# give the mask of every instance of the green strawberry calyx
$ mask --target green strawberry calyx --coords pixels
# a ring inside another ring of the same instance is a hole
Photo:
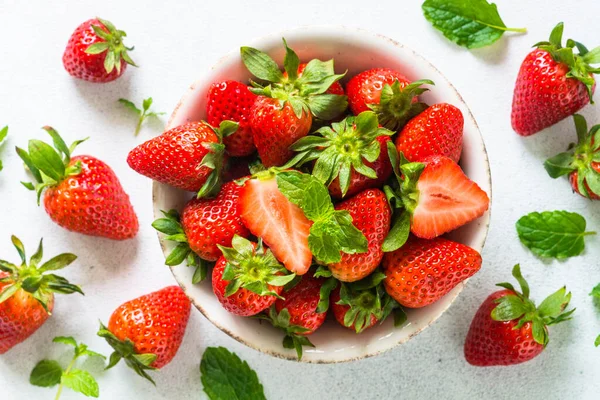
[[[97,20],[103,25],[92,24],[92,28],[97,36],[103,40],[92,44],[86,48],[85,53],[92,55],[106,53],[104,61],[104,67],[107,74],[110,74],[115,68],[119,74],[122,67],[122,60],[133,66],[138,67],[129,56],[128,51],[133,51],[134,47],[126,47],[123,42],[123,38],[127,36],[126,32],[117,29],[110,21],[96,17]]]
[[[595,81],[593,74],[600,74],[600,68],[594,68],[590,64],[600,64],[600,45],[590,51],[582,44],[571,39],[567,40],[566,47],[562,47],[562,40],[564,24],[561,22],[555,26],[550,35],[549,41],[538,42],[534,46],[551,54],[554,60],[559,63],[566,64],[570,70],[565,77],[576,79],[582,82],[586,87],[589,95],[590,101],[593,104],[592,98]],[[577,53],[574,52],[576,47]]]
[[[285,48],[284,67],[287,76],[282,72],[276,62],[267,54],[259,50],[249,47],[241,47],[240,51],[242,60],[247,69],[261,82],[251,82],[253,87],[251,91],[256,94],[273,98],[280,100],[282,107],[289,102],[297,118],[301,118],[304,113],[309,113],[322,120],[330,120],[342,114],[347,109],[347,96],[326,93],[332,84],[343,78],[345,74],[335,74],[333,59],[325,62],[316,59],[310,60],[299,77],[298,70],[300,63],[298,55],[287,46],[287,42],[283,39]]]
[[[157,358],[156,354],[150,353],[138,354],[135,349],[135,344],[128,338],[121,340],[108,330],[108,328],[100,322],[100,327],[97,333],[98,336],[104,338],[109,345],[114,349],[114,351],[109,358],[109,363],[105,369],[109,369],[115,366],[122,359],[124,359],[127,365],[132,369],[140,376],[155,384],[154,380],[150,377],[146,371],[158,369],[152,366]]]
[[[225,146],[222,139],[229,136],[237,131],[239,124],[235,121],[225,120],[220,123],[219,127],[214,127],[207,123],[203,122],[212,129],[218,138],[218,142],[206,142],[201,144],[209,151],[201,161],[198,167],[206,167],[212,170],[206,181],[197,193],[197,198],[208,198],[216,196],[219,192],[222,184],[222,175],[225,165]]]
[[[311,161],[316,160],[312,173],[317,179],[327,186],[335,179],[339,177],[340,190],[345,197],[350,185],[350,179],[352,170],[371,179],[377,179],[377,172],[365,164],[365,162],[373,163],[380,157],[381,145],[377,138],[381,136],[392,136],[394,132],[384,128],[380,128],[377,115],[371,111],[366,111],[356,116],[348,117],[340,122],[332,123],[331,127],[322,127],[315,132],[321,135],[310,135],[302,138],[295,142],[289,149],[297,153],[287,165],[293,164],[299,167]]]
[[[593,126],[588,132],[588,127],[585,119],[582,115],[576,114],[573,116],[578,139],[578,144],[572,144],[567,151],[559,154],[546,160],[544,164],[545,169],[552,178],[556,178],[577,171],[577,191],[584,196],[589,198],[591,194],[600,195],[600,172],[593,168],[595,163],[600,163],[600,124]]]
[[[69,265],[76,260],[77,256],[70,253],[64,253],[54,257],[46,262],[41,263],[43,256],[43,240],[40,241],[37,251],[31,257],[28,264],[26,257],[25,249],[22,243],[14,234],[11,239],[14,246],[17,250],[21,260],[21,264],[17,265],[4,260],[0,260],[0,283],[5,284],[0,291],[0,303],[4,302],[20,290],[27,292],[33,296],[43,307],[49,315],[50,313],[48,306],[53,297],[53,293],[70,294],[75,292],[83,294],[80,287],[70,283],[64,278],[48,272],[59,270]]]
[[[521,329],[526,323],[531,323],[533,339],[539,344],[546,346],[549,340],[547,326],[570,320],[575,308],[565,312],[571,298],[571,293],[566,291],[565,286],[549,296],[537,307],[533,301],[529,298],[530,290],[528,283],[522,276],[519,263],[513,267],[512,275],[520,285],[521,291],[517,291],[511,283],[500,283],[496,285],[513,292],[495,300],[497,306],[491,311],[491,318],[496,321],[501,321],[505,322],[519,320],[513,329]]]
[[[82,169],[82,165],[80,161],[71,164],[71,155],[74,149],[89,138],[74,141],[71,146],[67,146],[65,142],[55,129],[48,126],[42,127],[53,139],[53,147],[42,141],[33,139],[28,142],[28,152],[21,148],[16,147],[16,151],[32,175],[36,183],[26,182],[21,182],[26,188],[36,192],[38,205],[39,205],[42,192],[45,188],[57,185],[69,176],[75,176],[81,173]]]
[[[295,349],[299,360],[302,358],[303,352],[303,346],[315,347],[305,335],[310,332],[310,329],[297,325],[290,324],[290,314],[286,307],[278,313],[274,305],[272,305],[269,310],[269,314],[258,314],[256,318],[268,321],[276,328],[281,329],[285,334],[283,341],[283,347],[289,349]]]
[[[421,86],[425,84],[435,85],[433,81],[425,79],[413,82],[403,88],[397,79],[392,85],[385,84],[382,89],[379,104],[369,104],[368,107],[376,113],[379,119],[379,123],[386,128],[397,132],[410,120],[429,107],[426,103],[412,101],[418,96],[429,90]]]

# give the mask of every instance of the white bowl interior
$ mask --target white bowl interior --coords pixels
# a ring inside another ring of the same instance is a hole
[[[348,77],[365,70],[376,67],[387,67],[399,70],[411,80],[428,78],[437,84],[421,98],[429,104],[444,102],[451,103],[460,109],[465,117],[464,136],[464,147],[461,163],[464,172],[491,196],[491,181],[486,150],[477,125],[467,106],[453,87],[439,71],[417,53],[385,37],[359,30],[340,27],[305,27],[239,45],[250,45],[268,53],[282,66],[284,53],[281,37],[285,37],[289,44],[298,54],[301,60],[316,58],[324,60],[335,58],[336,73],[348,70]],[[335,362],[348,361],[378,354],[406,341],[434,322],[451,304],[464,287],[464,281],[436,303],[422,309],[408,310],[408,321],[403,328],[394,328],[390,319],[383,324],[367,330],[359,335],[338,325],[334,320],[328,321],[310,338],[316,347],[305,349],[302,362]],[[191,285],[192,269],[183,265],[172,268],[173,274],[195,305],[209,320],[226,333],[237,340],[260,351],[283,358],[296,359],[294,350],[285,350],[281,345],[282,333],[264,322],[235,316],[225,311],[213,294],[210,282]],[[216,65],[191,87],[171,116],[168,126],[173,127],[189,121],[204,120],[207,90],[212,82],[228,79],[247,81],[250,77],[236,50],[223,58]],[[192,194],[155,182],[153,189],[154,214],[157,218],[161,216],[160,211],[173,208],[181,210]],[[481,251],[486,238],[490,216],[489,210],[484,216],[448,235],[453,239]],[[161,239],[161,245],[166,255],[173,248],[173,244]]]

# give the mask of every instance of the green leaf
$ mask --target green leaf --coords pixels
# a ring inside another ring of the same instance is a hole
[[[62,368],[58,362],[53,360],[41,360],[33,369],[30,375],[29,381],[32,385],[44,387],[51,387],[56,385],[61,382],[61,377],[63,372]]]
[[[1,130],[0,128],[0,143],[7,137],[8,133],[8,126],[4,126]]]
[[[47,261],[39,268],[39,271],[42,272],[61,269],[69,265],[77,259],[76,255],[69,253],[64,253],[59,255],[58,255]]]
[[[564,152],[548,159],[544,163],[544,167],[548,173],[549,177],[556,178],[570,173],[576,169],[573,165],[574,157],[573,152]]]
[[[524,298],[528,299],[530,295],[530,288],[528,283],[524,277],[522,275],[520,267],[520,264],[516,264],[513,268],[512,273],[513,277],[517,280],[521,289],[521,293]],[[505,284],[504,287],[508,287]],[[508,289],[511,290],[510,286]]]
[[[549,317],[552,319],[558,317],[563,311],[569,303],[571,298],[571,293],[567,293],[565,286],[548,297],[540,304],[538,308],[538,313],[541,318]]]
[[[49,177],[57,182],[61,181],[65,174],[65,166],[60,156],[50,145],[38,140],[29,140],[29,156],[36,167]]]
[[[61,382],[64,386],[69,388],[76,392],[77,392],[89,397],[99,397],[99,388],[98,384],[93,376],[88,372],[84,370],[77,369],[73,369],[62,376]]]
[[[13,234],[11,237],[11,241],[13,245],[17,251],[20,257],[22,265],[26,265],[26,255],[24,246],[21,240],[15,236]]]
[[[351,254],[368,252],[368,241],[362,232],[354,226],[352,218],[348,211],[342,210],[336,210],[333,214],[333,220],[339,225],[342,235],[338,240],[341,251]]]
[[[594,343],[595,345],[595,347],[599,347],[600,345],[600,335],[598,336],[597,337]]]
[[[590,293],[590,296],[592,296],[596,298],[600,299],[600,284],[597,284]]]
[[[143,105],[143,110],[146,111],[150,108],[153,102],[153,101],[152,97],[148,97],[148,98],[143,100],[142,107]]]
[[[425,17],[434,27],[442,32],[445,37],[459,45],[469,48],[477,48],[487,46],[493,43],[501,37],[505,31],[525,32],[525,29],[507,28],[499,14],[496,5],[485,0],[427,0],[421,5]]]
[[[53,140],[53,143],[56,149],[62,153],[65,157],[65,161],[64,164],[66,164],[70,161],[70,157],[71,153],[69,148],[62,138],[54,128],[48,126],[44,126],[43,129],[50,135]]]
[[[246,362],[241,360],[235,353],[232,353],[223,347],[209,347],[205,350],[200,364],[201,380],[203,385],[204,391],[211,400],[266,400],[263,388],[256,374],[249,366]]]
[[[346,111],[348,104],[347,97],[343,95],[325,94],[313,96],[308,97],[308,107],[314,116],[322,120],[328,121],[333,119],[344,113]]]
[[[270,82],[280,82],[283,78],[282,72],[280,71],[279,67],[272,58],[263,52],[250,47],[241,47],[240,51],[242,60],[247,69],[255,76],[260,79]]]
[[[336,221],[330,220],[325,220],[323,221],[318,221],[311,226],[308,240],[308,244],[312,254],[320,262],[326,264],[336,263],[341,261],[340,247],[338,238],[342,236],[342,233],[340,228]]]
[[[121,98],[117,101],[122,104],[127,108],[138,115],[140,115],[142,114],[142,110],[138,109],[135,105],[134,103],[129,100],[122,98]]]
[[[54,344],[55,343],[60,343],[72,346],[72,347],[77,348],[77,344],[76,340],[72,337],[60,336],[58,336],[53,339]]]
[[[301,173],[297,171],[285,171],[280,173],[276,177],[278,188],[287,199],[296,205],[302,208],[307,218],[314,221],[323,216],[329,215],[333,210],[333,206],[328,192],[324,185],[311,175]]]
[[[496,321],[511,321],[519,318],[525,314],[526,312],[530,311],[526,303],[519,297],[515,295],[507,295],[497,300],[498,305],[494,308],[491,314],[492,319]]]
[[[20,283],[15,283],[10,285],[4,286],[0,292],[0,304],[2,303],[15,294],[21,287]]]
[[[191,250],[188,243],[179,243],[172,251],[167,257],[165,261],[165,265],[171,266],[175,266],[181,264],[187,257]]]
[[[323,313],[327,311],[329,307],[329,300],[331,292],[336,288],[338,284],[338,280],[332,277],[330,277],[323,283],[320,289],[320,296],[318,304],[316,310],[317,313]]]
[[[384,252],[392,252],[402,247],[408,239],[410,232],[410,221],[411,223],[410,213],[405,210],[400,210],[395,212],[391,228],[381,247]]]
[[[516,224],[517,232],[522,243],[533,252],[539,256],[561,259],[579,255],[583,252],[585,246],[584,237],[588,235],[595,234],[595,232],[586,232],[586,221],[580,214],[564,211],[547,211],[542,213],[534,212],[529,214],[519,219]]]
[[[109,42],[96,42],[86,48],[85,53],[94,55],[102,53],[108,50],[109,46]]]
[[[290,48],[289,48],[285,39],[283,39],[284,47],[285,45],[286,52],[284,60],[284,68],[288,75],[288,79],[291,81],[296,81],[298,74],[298,69],[300,62],[298,57],[296,53]]]

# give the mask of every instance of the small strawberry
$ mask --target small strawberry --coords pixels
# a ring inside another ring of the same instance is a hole
[[[409,161],[420,161],[430,156],[438,155],[447,156],[455,162],[459,161],[462,150],[464,118],[461,111],[452,105],[445,103],[433,105],[409,121],[404,127],[395,141],[398,152],[402,152]]]
[[[198,192],[198,198],[215,196],[219,191],[221,182],[221,175],[224,162],[224,146],[221,139],[235,133],[238,124],[230,121],[223,121],[217,129],[204,122],[192,122],[178,126],[165,132],[161,135],[151,139],[131,150],[127,158],[128,165],[137,172],[152,179],[184,190]]]
[[[556,324],[570,319],[574,309],[564,312],[571,299],[571,293],[567,293],[565,286],[548,297],[537,307],[529,297],[529,286],[521,274],[520,268],[517,264],[513,270],[513,275],[520,284],[521,292],[517,291],[511,283],[502,283],[497,285],[506,288],[490,295],[482,304],[475,315],[466,338],[464,349],[465,357],[468,363],[475,366],[513,365],[528,361],[539,355],[545,348],[548,343],[549,339],[547,326]]]
[[[207,95],[207,122],[213,126],[219,126],[222,121],[229,120],[239,123],[237,131],[222,139],[228,154],[237,157],[252,155],[256,149],[253,140],[250,125],[250,111],[257,97],[257,96],[250,91],[247,86],[237,81],[228,80],[212,84]]]
[[[574,191],[583,196],[593,200],[600,200],[600,124],[594,126],[588,131],[587,123],[584,117],[578,114],[574,114],[574,119],[578,140],[578,144],[572,144],[567,152],[561,153],[547,160],[544,164],[546,170],[553,179],[568,174],[570,182]]]
[[[64,268],[73,262],[77,257],[73,254],[67,253],[59,255],[40,265],[44,252],[41,240],[38,249],[27,265],[25,249],[21,241],[13,235],[11,239],[21,258],[21,265],[16,265],[0,259],[0,354],[3,354],[16,345],[24,341],[42,326],[51,314],[54,303],[54,293],[68,294],[77,292],[83,294],[79,287],[70,283],[64,278],[48,272]]]
[[[128,196],[123,189],[117,177],[111,168],[99,159],[88,155],[71,157],[74,148],[86,139],[76,141],[69,147],[52,127],[43,127],[52,138],[55,149],[40,140],[30,140],[28,146],[29,153],[19,147],[15,149],[37,182],[35,186],[31,183],[22,183],[26,188],[37,191],[38,203],[45,188],[44,205],[47,213],[54,222],[69,230],[93,236],[100,236],[116,240],[124,240],[136,236],[139,227],[137,218]]]
[[[378,189],[368,189],[355,196],[336,205],[335,210],[346,210],[350,213],[354,226],[360,230],[368,240],[368,251],[364,253],[348,254],[344,253],[340,262],[328,265],[334,277],[345,282],[352,282],[360,280],[372,273],[379,265],[383,257],[382,245],[390,229],[391,211],[384,193]]]
[[[267,167],[282,165],[292,157],[293,153],[288,149],[290,145],[309,133],[313,117],[323,120],[331,120],[342,114],[347,106],[346,96],[328,93],[325,92],[344,75],[335,75],[332,59],[326,63],[316,59],[309,62],[299,76],[298,71],[300,62],[296,53],[288,47],[284,39],[286,52],[284,60],[285,76],[276,63],[266,54],[256,49],[248,47],[241,47],[242,60],[250,72],[264,84],[254,82],[252,92],[259,95],[250,112],[250,125],[252,130],[254,143],[263,163]]]
[[[312,174],[329,188],[331,195],[336,198],[341,198],[353,195],[365,189],[382,186],[392,173],[392,169],[387,150],[387,143],[393,132],[384,128],[380,128],[377,117],[372,111],[366,111],[355,117],[351,116],[338,123],[333,123],[331,127],[323,127],[316,131],[320,136],[313,135],[307,136],[299,140],[289,148],[299,153],[288,163],[298,166],[316,160]]]
[[[385,254],[383,258],[383,269],[386,276],[384,283],[387,293],[404,307],[419,308],[424,307],[437,301],[461,282],[475,274],[480,269],[482,261],[480,254],[469,247],[443,238],[435,238],[431,240],[427,240],[411,237],[400,249]]]
[[[260,238],[257,244],[238,236],[234,236],[232,243],[233,248],[219,246],[223,254],[216,263],[212,273],[212,281],[213,291],[221,304],[227,311],[240,316],[252,316],[271,306],[281,294],[284,285],[290,282],[296,276],[288,273],[275,257],[270,249],[265,249]]]
[[[169,363],[177,353],[183,339],[189,318],[191,305],[190,301],[179,286],[170,286],[126,302],[117,308],[110,317],[108,327],[101,324],[98,333],[114,350],[107,368],[112,368],[122,359],[139,375],[154,383],[153,379],[145,371],[160,369]]]
[[[93,18],[79,25],[70,37],[63,55],[63,66],[71,76],[88,81],[102,83],[113,81],[124,73],[128,64],[136,66],[128,54],[133,48],[126,47],[123,43],[123,38],[127,35],[124,31],[116,29],[112,23],[106,20],[98,18]]]
[[[534,134],[574,114],[590,102],[594,93],[596,84],[593,74],[600,73],[600,68],[593,68],[590,64],[600,64],[600,46],[589,52],[582,44],[569,39],[566,47],[562,47],[563,23],[561,22],[553,29],[548,42],[540,42],[535,45],[536,49],[528,54],[521,65],[515,85],[511,117],[513,129],[520,135],[527,136]],[[573,53],[576,46],[578,53]]]

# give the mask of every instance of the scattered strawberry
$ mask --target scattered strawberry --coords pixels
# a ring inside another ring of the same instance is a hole
[[[224,161],[224,146],[221,139],[231,134],[237,129],[237,123],[229,121],[223,121],[219,128],[215,128],[204,122],[193,122],[178,126],[165,132],[161,135],[149,140],[133,149],[128,155],[127,160],[129,166],[137,172],[154,180],[188,191],[198,191],[198,198],[215,196],[220,190],[222,168]]]
[[[452,105],[445,103],[441,103],[429,107],[406,124],[395,141],[398,152],[402,152],[409,161],[420,161],[430,156],[438,155],[447,156],[455,162],[459,161],[462,149],[464,119],[461,111]]]
[[[241,47],[242,60],[250,72],[265,84],[254,83],[253,93],[260,95],[250,111],[250,126],[252,130],[253,140],[263,164],[267,167],[282,165],[294,155],[288,148],[295,142],[309,133],[313,116],[322,120],[331,120],[343,113],[347,106],[346,96],[325,93],[333,84],[343,77],[334,73],[333,61],[323,62],[319,60],[311,60],[299,76],[298,71],[300,62],[296,53],[288,47],[284,39],[286,52],[284,66],[287,76],[283,74],[276,63],[266,54],[256,49],[248,47]]]
[[[138,135],[141,129],[143,122],[148,118],[158,118],[166,113],[160,112],[150,111],[153,101],[152,97],[143,100],[141,109],[137,108],[137,107],[132,101],[122,98],[117,101],[121,104],[136,114],[138,118],[134,134],[136,136]]]
[[[513,365],[528,361],[539,355],[545,348],[549,340],[547,326],[569,320],[575,309],[565,312],[571,298],[571,293],[567,293],[565,286],[548,297],[536,308],[535,304],[529,297],[529,286],[521,274],[519,264],[513,268],[513,275],[521,286],[521,292],[517,291],[511,283],[502,283],[497,285],[506,288],[490,295],[479,308],[471,324],[464,346],[465,358],[471,365],[480,366]]]
[[[353,195],[365,189],[380,186],[388,179],[392,172],[392,168],[387,151],[387,143],[395,132],[379,127],[377,116],[372,111],[366,111],[355,117],[349,117],[338,123],[333,123],[331,127],[323,127],[316,131],[322,136],[311,135],[304,137],[292,145],[290,149],[299,152],[289,163],[301,166],[316,159],[312,173],[315,177],[328,186],[332,197],[339,198]]]
[[[73,254],[67,253],[59,255],[40,265],[43,254],[42,240],[37,250],[27,264],[25,249],[21,241],[13,235],[11,239],[21,258],[21,265],[16,265],[0,259],[0,354],[4,354],[13,347],[27,339],[44,324],[52,312],[54,303],[54,293],[68,294],[77,292],[83,294],[79,287],[70,283],[64,278],[48,272],[64,268],[73,262],[77,257]]]
[[[124,73],[128,64],[136,66],[128,54],[133,48],[126,47],[123,43],[123,38],[127,35],[124,31],[116,29],[112,23],[103,19],[95,18],[87,21],[78,26],[69,39],[63,57],[63,66],[71,76],[91,82],[104,83],[115,80]]]
[[[600,124],[594,126],[588,131],[587,123],[583,115],[575,114],[574,118],[578,141],[577,145],[571,145],[568,151],[557,155],[547,160],[544,165],[548,173],[553,179],[568,174],[570,182],[574,191],[583,196],[593,200],[600,200]]]
[[[220,123],[226,120],[230,120],[239,123],[237,131],[223,139],[227,153],[233,156],[238,157],[251,155],[256,149],[253,140],[250,125],[250,111],[257,97],[257,96],[250,91],[247,86],[239,82],[230,80],[214,83],[209,90],[207,96],[207,122],[213,126],[219,126]]]
[[[117,177],[111,168],[99,159],[88,155],[71,157],[72,150],[84,140],[75,141],[69,148],[54,128],[43,127],[52,138],[55,149],[40,140],[30,140],[28,147],[29,153],[17,147],[17,152],[37,182],[35,186],[31,183],[22,183],[26,188],[36,191],[39,200],[45,188],[44,205],[47,213],[54,222],[69,230],[93,236],[100,236],[116,240],[124,240],[134,237],[138,231],[138,220],[128,196],[123,189]]]
[[[125,359],[126,364],[138,374],[154,383],[153,379],[145,371],[159,369],[168,364],[176,354],[182,342],[190,314],[191,302],[179,286],[170,286],[126,302],[117,308],[110,317],[108,328],[101,323],[98,336],[103,337],[114,350],[107,368],[113,368],[121,359]]]
[[[437,301],[460,283],[473,275],[480,269],[482,261],[480,254],[469,247],[443,238],[435,238],[431,240],[427,240],[411,237],[401,248],[393,252],[384,253],[383,262],[383,268],[386,276],[384,283],[387,293],[403,306],[413,308],[419,308],[424,307]]]
[[[212,273],[212,281],[213,291],[221,304],[227,311],[240,316],[252,316],[271,306],[281,294],[284,285],[290,282],[296,276],[288,273],[275,257],[270,249],[265,249],[260,238],[258,244],[238,236],[234,236],[231,248],[219,246],[223,254],[216,263]]]
[[[590,64],[600,64],[600,48],[589,51],[581,44],[570,39],[567,42],[567,47],[562,47],[563,23],[561,22],[553,29],[549,41],[536,43],[534,50],[527,55],[520,68],[514,91],[511,116],[513,129],[520,135],[527,136],[534,134],[572,115],[581,109],[591,101],[596,84],[593,74],[600,72],[599,68],[593,68]],[[574,47],[578,48],[578,53],[574,53]]]

